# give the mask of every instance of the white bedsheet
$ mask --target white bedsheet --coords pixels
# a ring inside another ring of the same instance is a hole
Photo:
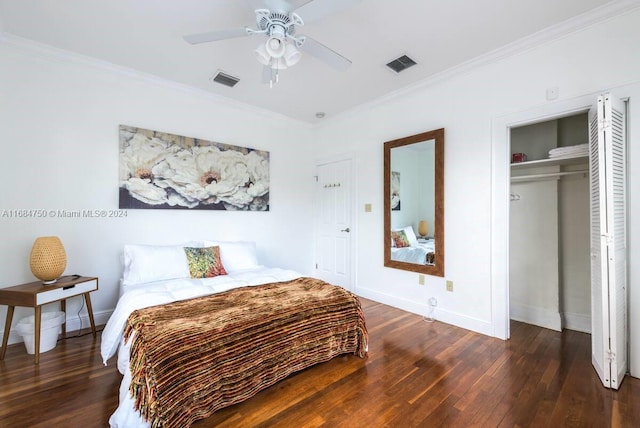
[[[194,279],[186,278],[167,280],[127,287],[123,287],[122,294],[113,313],[102,332],[101,341],[101,354],[105,365],[118,352],[117,366],[119,371],[124,375],[120,388],[120,401],[119,406],[109,420],[110,426],[122,428],[145,427],[150,425],[134,410],[133,401],[129,393],[129,386],[131,378],[129,368],[129,346],[123,341],[123,333],[129,316],[134,310],[167,303],[221,292],[240,287],[287,281],[301,277],[300,273],[290,270],[261,266],[257,268],[231,272],[227,275],[203,279]]]
[[[429,239],[425,241],[420,241],[408,247],[391,247],[391,259],[394,260],[418,264],[426,264],[426,255],[430,252],[435,252],[435,239]]]

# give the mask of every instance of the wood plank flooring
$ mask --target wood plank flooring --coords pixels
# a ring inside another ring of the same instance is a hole
[[[193,427],[251,427],[255,426],[308,427],[640,427],[640,379],[626,377],[619,391],[608,390],[602,387],[590,363],[590,335],[569,331],[560,333],[516,322],[512,323],[512,339],[503,341],[437,322],[427,323],[422,317],[362,298],[370,336],[369,357],[342,356],[294,375],[240,404],[219,411],[209,418],[196,423]],[[121,378],[112,359],[107,367],[102,365],[99,349],[100,338],[94,339],[90,334],[60,341],[55,349],[41,355],[41,363],[36,367],[21,343],[10,346],[4,361],[0,361],[0,427],[105,427],[118,401],[118,388]]]

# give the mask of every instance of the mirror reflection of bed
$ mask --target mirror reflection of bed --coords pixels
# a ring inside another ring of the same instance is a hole
[[[393,260],[426,265],[434,265],[435,261],[435,240],[427,236],[421,237],[416,236],[411,225],[400,229],[392,229],[391,258]]]

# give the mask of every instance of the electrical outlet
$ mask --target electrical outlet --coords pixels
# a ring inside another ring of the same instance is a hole
[[[446,283],[446,290],[450,292],[453,292],[453,281],[449,280],[447,280]]]
[[[367,212],[371,212],[372,210],[372,204],[368,203],[367,202],[364,206],[364,211]]]
[[[419,274],[419,282],[418,280],[419,285],[425,285],[425,275],[421,274]]]
[[[437,307],[438,303],[436,298],[435,297],[431,297],[429,300],[429,305],[433,307]]]

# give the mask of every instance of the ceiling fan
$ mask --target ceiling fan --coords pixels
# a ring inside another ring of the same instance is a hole
[[[339,71],[345,71],[351,66],[351,61],[319,42],[307,36],[296,34],[296,29],[307,23],[316,21],[336,11],[355,4],[360,0],[247,0],[248,5],[254,9],[257,29],[247,27],[215,31],[184,36],[184,40],[192,44],[197,44],[247,36],[264,35],[268,38],[255,49],[256,58],[263,66],[263,81],[273,83],[274,71],[276,82],[278,77],[278,71],[294,65],[299,61],[302,55],[301,51],[310,54]]]

